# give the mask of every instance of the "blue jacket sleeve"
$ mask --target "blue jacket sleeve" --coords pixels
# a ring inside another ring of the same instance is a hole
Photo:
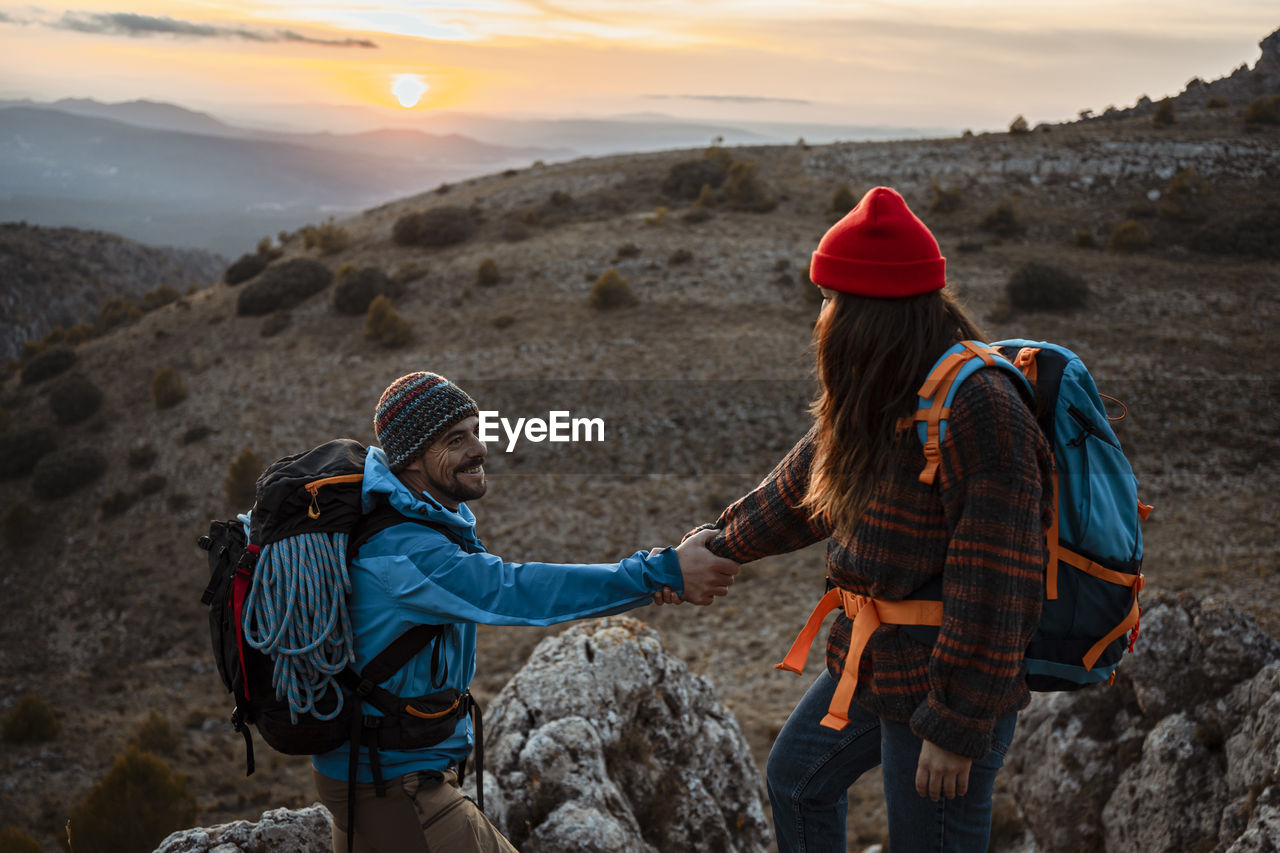
[[[653,593],[665,586],[683,592],[682,576],[674,549],[666,549],[650,556],[640,551],[616,564],[586,564],[510,563],[490,553],[468,553],[441,535],[427,531],[412,537],[393,537],[412,547],[379,549],[384,555],[361,556],[360,562],[382,562],[378,575],[388,587],[387,594],[416,621],[431,623],[471,622],[498,625],[547,625],[574,619],[615,614],[649,603]]]

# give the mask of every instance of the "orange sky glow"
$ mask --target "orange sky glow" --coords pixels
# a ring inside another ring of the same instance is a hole
[[[1210,80],[1258,57],[1257,43],[1280,24],[1274,1],[998,0],[786,0],[655,0],[636,5],[607,0],[300,0],[169,0],[72,0],[71,7],[0,2],[0,98],[129,100],[142,98],[223,112],[238,105],[304,103],[370,107],[403,112],[391,87],[398,75],[417,75],[429,88],[412,110],[588,116],[649,112],[687,117],[1002,129],[1016,113],[1033,122],[1069,120],[1080,110],[1130,105],[1141,95],[1175,94],[1194,75]]]

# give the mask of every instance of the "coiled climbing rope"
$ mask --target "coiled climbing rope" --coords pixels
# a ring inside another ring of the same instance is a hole
[[[352,634],[346,601],[351,588],[346,561],[347,534],[303,533],[263,547],[245,605],[243,630],[246,642],[274,660],[272,682],[277,699],[288,701],[291,719],[295,724],[299,714],[310,714],[321,720],[334,719],[342,710],[343,694],[334,676],[354,660]],[[318,702],[332,689],[337,704],[331,710],[319,711]]]

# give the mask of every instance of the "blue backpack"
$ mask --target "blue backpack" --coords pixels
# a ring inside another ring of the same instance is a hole
[[[1140,613],[1138,595],[1144,584],[1140,523],[1152,509],[1137,498],[1137,481],[1111,427],[1103,399],[1082,360],[1069,349],[1050,343],[1013,339],[990,344],[964,342],[951,347],[934,366],[919,393],[919,408],[913,419],[927,459],[919,480],[930,484],[936,477],[950,407],[960,384],[975,371],[988,366],[1006,370],[1030,394],[1039,425],[1053,450],[1056,514],[1048,535],[1049,556],[1041,621],[1027,651],[1028,687],[1040,691],[1070,690],[1113,679],[1122,657],[1137,638]]]

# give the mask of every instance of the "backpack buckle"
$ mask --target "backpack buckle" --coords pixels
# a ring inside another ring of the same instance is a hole
[[[368,696],[377,685],[369,679],[362,679],[356,687],[354,691],[357,696],[363,698]]]

